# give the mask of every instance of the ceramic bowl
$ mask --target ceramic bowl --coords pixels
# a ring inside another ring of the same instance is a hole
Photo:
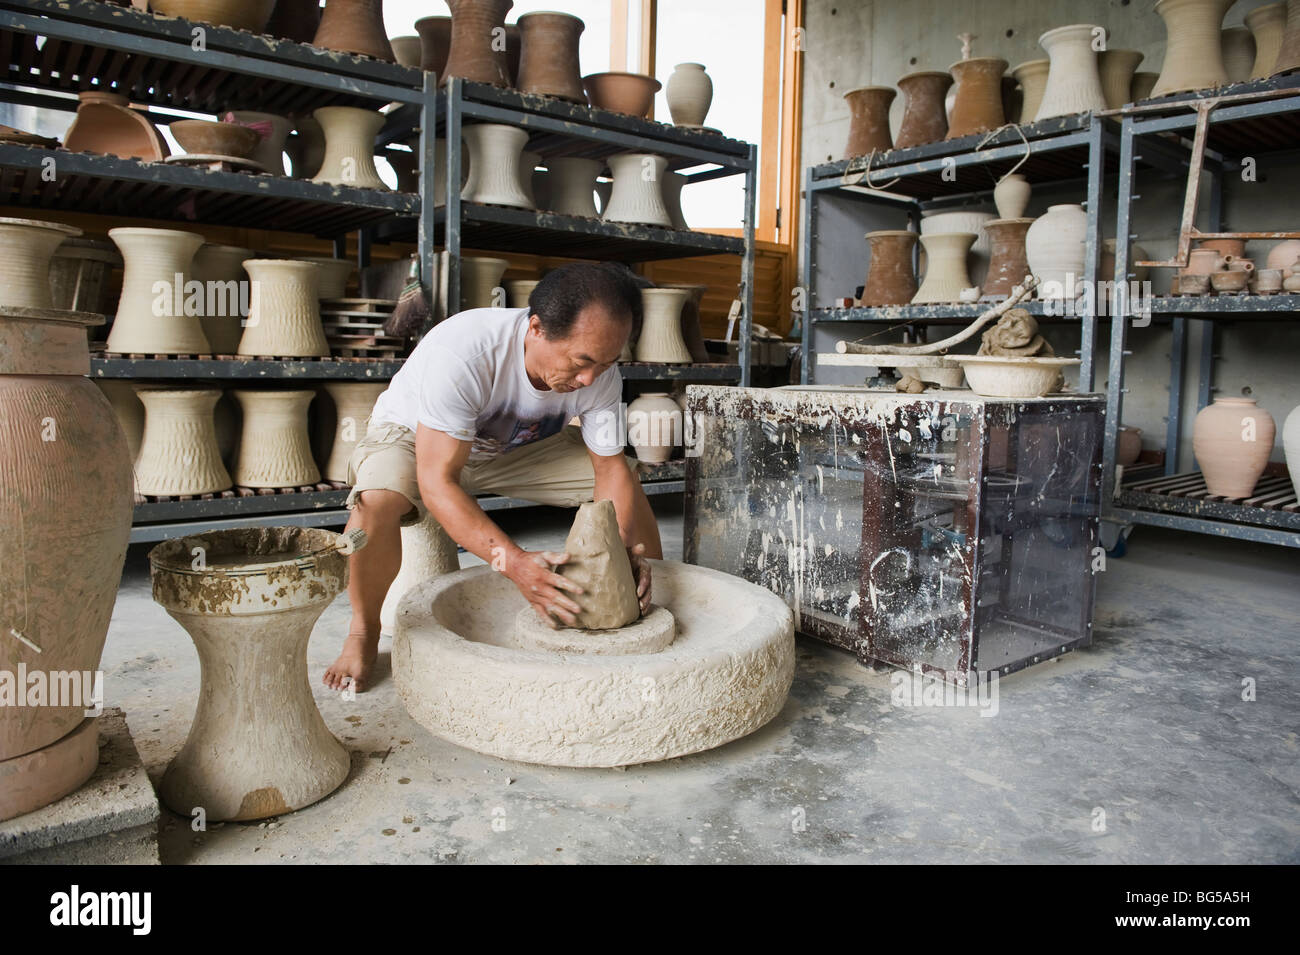
[[[181,120],[171,123],[168,127],[178,144],[190,154],[225,156],[240,158],[249,158],[260,141],[260,135],[255,129],[237,124],[198,120]]]
[[[1063,368],[1080,364],[1080,359],[1047,357],[1017,358],[1012,357],[954,355],[949,357],[961,364],[968,383],[973,391],[984,397],[1030,398],[1046,395],[1056,389]]]
[[[1244,270],[1230,270],[1211,273],[1210,278],[1211,285],[1216,292],[1239,292],[1245,290],[1249,277],[1249,272]]]
[[[589,75],[583,78],[583,85],[592,106],[643,118],[647,116],[653,104],[655,94],[661,89],[661,83],[656,79],[646,75],[623,72],[606,72]]]
[[[155,13],[244,30],[259,32],[267,25],[276,0],[150,0],[149,7]]]

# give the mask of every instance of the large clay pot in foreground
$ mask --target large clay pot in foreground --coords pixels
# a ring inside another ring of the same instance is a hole
[[[313,182],[389,191],[389,186],[379,177],[374,161],[375,141],[386,120],[384,114],[372,110],[353,107],[332,106],[319,108],[312,114],[324,131],[326,146],[320,169],[312,179]]]
[[[451,16],[429,16],[416,20],[414,25],[421,40],[421,69],[427,72],[434,72],[439,78],[439,83],[444,72],[450,49],[452,22]]]
[[[236,485],[257,488],[294,487],[312,485],[320,480],[320,472],[312,457],[306,410],[317,393],[313,390],[234,389],[233,394],[239,402],[242,413],[242,426],[234,477]]]
[[[1275,67],[1283,38],[1286,19],[1286,9],[1284,1],[1259,7],[1247,13],[1243,21],[1251,32],[1255,43],[1255,55],[1249,79],[1264,79],[1271,75]]]
[[[321,268],[317,263],[298,260],[250,259],[243,263],[251,281],[250,312],[238,346],[238,354],[247,357],[328,357],[329,347],[321,323],[318,294]]]
[[[149,0],[149,7],[153,12],[167,16],[184,18],[193,21],[255,32],[262,31],[271,16],[277,0]]]
[[[843,158],[850,158],[893,149],[889,120],[889,108],[896,94],[892,87],[872,86],[852,90],[843,95],[850,110],[850,131]]]
[[[999,301],[1009,296],[1013,287],[1021,283],[1030,272],[1025,249],[1026,234],[1035,219],[1029,218],[992,219],[983,226],[989,238],[991,246],[990,264],[982,286],[981,301]]]
[[[702,63],[679,63],[667,81],[666,96],[674,125],[696,128],[703,127],[713,96],[713,84]]]
[[[210,354],[211,350],[197,315],[185,315],[185,285],[191,276],[193,258],[203,242],[202,235],[176,230],[129,227],[110,229],[108,235],[117,245],[125,260],[122,291],[107,342],[107,351],[115,353]],[[155,291],[155,283],[161,283],[162,293]]]
[[[1221,33],[1223,18],[1234,0],[1159,0],[1155,8],[1165,23],[1167,40],[1164,60],[1158,81],[1150,96],[1157,97],[1177,92],[1222,86],[1229,82],[1222,58]]]
[[[1105,104],[1108,109],[1118,108],[1130,101],[1133,79],[1137,67],[1145,57],[1141,51],[1116,49],[1103,51],[1097,54],[1102,88]]]
[[[143,112],[130,108],[127,96],[118,93],[99,91],[84,91],[78,94],[80,102],[74,120],[64,136],[64,148],[72,152],[86,152],[152,161],[161,160],[170,155],[170,147]]]
[[[665,177],[667,162],[663,157],[639,153],[625,153],[613,156],[608,160],[613,178],[613,190],[602,216],[603,221],[645,224],[672,228],[672,219],[663,201],[662,181]]]
[[[516,86],[521,92],[542,94],[582,104],[586,104],[586,94],[582,84],[579,56],[579,39],[586,25],[580,18],[563,13],[540,12],[525,14],[518,18],[521,43],[521,56]]]
[[[390,62],[396,62],[384,25],[383,0],[327,0],[319,25],[311,42],[315,47],[363,55]]]
[[[959,302],[962,291],[974,285],[967,270],[967,254],[977,238],[973,232],[924,234],[919,238],[927,254],[927,267],[923,282],[912,300],[913,304],[944,304]]]
[[[869,245],[870,254],[869,269],[861,300],[862,306],[875,307],[908,304],[917,292],[917,283],[913,260],[913,253],[918,237],[916,233],[902,230],[881,230],[867,233],[865,237]]]
[[[953,81],[951,74],[937,71],[924,71],[909,74],[900,78],[897,85],[905,97],[903,118],[894,144],[896,148],[906,148],[941,141],[946,137],[948,126],[944,98]]]
[[[641,362],[668,363],[691,363],[691,354],[682,337],[681,330],[681,313],[690,293],[684,289],[670,288],[641,289],[643,309],[643,321],[641,331],[635,347],[635,360]]]
[[[309,44],[314,37],[320,21],[320,9],[319,0],[277,0],[272,14],[264,30],[268,36]]]
[[[1047,83],[1034,120],[1105,109],[1106,103],[1102,88],[1096,52],[1092,48],[1094,31],[1098,28],[1090,24],[1073,24],[1048,31],[1040,36],[1039,43],[1048,52],[1050,63]]]
[[[58,223],[16,218],[2,217],[0,221],[0,259],[4,264],[3,280],[0,284],[0,307],[49,309],[54,306],[50,281],[50,266],[53,255],[66,238],[80,236],[80,229]]]
[[[1268,461],[1275,439],[1275,422],[1267,411],[1258,407],[1255,399],[1242,397],[1218,397],[1196,415],[1193,436],[1193,449],[1210,494],[1235,499],[1250,497]]]
[[[138,397],[145,409],[145,421],[141,446],[135,462],[136,491],[146,495],[197,495],[228,490],[233,484],[221,458],[215,428],[214,409],[222,394],[218,388],[164,388],[144,386],[137,388]]]
[[[461,194],[462,199],[468,202],[534,209],[534,202],[521,186],[523,150],[530,137],[529,131],[520,127],[502,124],[480,123],[463,127],[463,137],[470,153],[469,175]]]
[[[957,62],[950,69],[956,81],[956,94],[949,118],[948,140],[996,129],[1006,123],[1003,110],[1001,77],[1008,65],[1004,59],[992,57],[979,57]]]
[[[1020,64],[1013,69],[1012,75],[1020,84],[1022,91],[1022,103],[1017,123],[1022,124],[1033,122],[1039,109],[1049,76],[1050,66],[1050,59],[1037,59]]]
[[[1081,205],[1073,204],[1050,205],[1047,213],[1035,220],[1026,234],[1026,253],[1031,270],[1040,282],[1035,294],[1040,298],[1072,299],[1081,293],[1086,251],[1087,216]]]
[[[498,38],[504,36],[504,18],[513,5],[512,0],[446,0],[452,16],[449,50],[443,73],[439,77],[439,83],[443,83],[446,77],[455,76],[470,81],[505,87],[511,84],[507,55]]]

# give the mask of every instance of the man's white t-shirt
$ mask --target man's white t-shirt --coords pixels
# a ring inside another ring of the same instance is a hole
[[[606,370],[590,386],[566,393],[535,389],[525,371],[524,347],[530,312],[528,308],[477,308],[447,318],[426,334],[375,404],[371,417],[372,422],[399,424],[414,432],[419,423],[473,444],[469,460],[480,462],[559,432],[575,415],[580,417],[584,444],[598,455],[609,456],[624,452],[618,423],[623,382],[616,365]]]

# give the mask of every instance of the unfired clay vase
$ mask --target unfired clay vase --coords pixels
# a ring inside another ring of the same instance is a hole
[[[67,238],[57,247],[49,263],[49,284],[52,306],[57,309],[85,311],[101,314],[110,313],[113,305],[111,280],[113,271],[122,267],[122,259],[115,246],[107,240]]]
[[[1283,429],[1283,443],[1286,461],[1293,488],[1300,499],[1300,405],[1296,405],[1288,415],[1284,422]]]
[[[581,504],[565,543],[564,551],[571,559],[557,571],[583,589],[583,594],[572,596],[582,609],[576,616],[575,628],[604,630],[622,627],[638,619],[640,612],[635,580],[627,552],[620,535],[613,501],[604,500]]]
[[[505,270],[510,266],[508,260],[499,258],[462,255],[460,261],[460,294],[462,310],[474,308],[495,307],[499,304],[496,300],[495,290],[500,287]]]
[[[79,102],[75,118],[64,136],[64,148],[72,152],[86,152],[152,161],[164,159],[170,154],[170,149],[159,132],[142,112],[130,108],[126,95],[104,91],[83,91],[78,94]]]
[[[602,216],[603,221],[645,224],[672,228],[672,219],[664,204],[662,183],[666,172],[667,161],[663,157],[640,153],[624,153],[611,156],[608,162],[613,178],[613,190]]]
[[[1020,64],[1013,69],[1012,74],[1020,83],[1022,91],[1022,104],[1018,122],[1022,124],[1032,122],[1036,117],[1048,79],[1050,67],[1050,59],[1037,59]]]
[[[124,271],[121,295],[106,347],[107,351],[115,353],[211,354],[211,350],[197,315],[186,315],[184,287],[191,274],[193,257],[204,241],[201,235],[184,231],[133,227],[110,229],[108,235],[116,243],[124,258]],[[155,293],[155,282],[165,283],[172,294]],[[180,288],[176,288],[179,274]]]
[[[691,363],[691,354],[681,336],[681,313],[689,294],[686,290],[674,288],[641,289],[643,312],[643,323],[635,349],[635,360],[641,362],[666,363]]]
[[[954,63],[950,68],[956,82],[956,93],[949,119],[949,129],[945,139],[950,140],[998,128],[1006,123],[1002,103],[1001,77],[1008,67],[1005,60],[993,57],[978,57]]]
[[[504,285],[507,295],[507,305],[512,308],[523,308],[528,306],[530,297],[533,290],[539,284],[539,280],[508,280]]]
[[[326,147],[320,170],[313,178],[313,182],[389,191],[388,187],[379,176],[374,163],[375,140],[384,123],[384,114],[371,110],[352,107],[321,107],[312,114],[324,131]]]
[[[1105,104],[1108,109],[1118,108],[1131,101],[1130,96],[1135,70],[1144,58],[1144,54],[1140,51],[1119,49],[1108,49],[1097,54],[1100,76]]]
[[[913,252],[918,238],[917,234],[903,230],[881,230],[867,233],[865,237],[870,247],[869,269],[860,303],[866,307],[875,307],[908,304],[917,292],[917,284],[913,261]]]
[[[158,792],[170,809],[187,817],[202,806],[208,820],[251,820],[288,813],[325,797],[344,781],[352,764],[348,752],[330,733],[316,706],[308,678],[306,649],[316,619],[347,584],[349,559],[336,549],[339,536],[328,531],[293,527],[227,529],[168,541],[150,551],[154,599],[191,635],[201,661],[201,679],[195,715],[187,739],[163,775]],[[206,557],[203,569],[193,569],[195,547]]]
[[[321,48],[363,55],[390,62],[396,62],[384,25],[383,0],[327,0],[311,45]]]
[[[906,148],[944,140],[948,127],[944,98],[953,81],[951,74],[937,71],[923,71],[909,74],[900,78],[897,84],[905,99],[903,117],[894,144],[896,148]]]
[[[1129,101],[1134,103],[1150,98],[1155,85],[1159,79],[1159,74],[1154,72],[1147,72],[1139,71],[1134,74],[1130,91]]]
[[[322,472],[324,479],[334,481],[346,481],[348,477],[348,461],[357,444],[366,432],[367,423],[377,399],[389,387],[385,382],[328,382],[323,387],[333,401],[335,412],[335,429],[328,458]]]
[[[444,71],[450,48],[452,23],[451,16],[429,16],[416,20],[414,24],[421,41],[421,56],[420,67],[427,72],[434,72],[440,79]]]
[[[927,254],[927,266],[923,282],[912,300],[912,304],[954,303],[959,301],[962,292],[974,285],[967,271],[967,254],[977,238],[973,232],[921,234],[920,240]]]
[[[318,291],[321,267],[313,262],[276,259],[250,259],[243,263],[251,281],[250,312],[238,346],[238,355],[252,357],[327,357],[330,353],[321,322]]]
[[[666,172],[662,184],[662,198],[672,224],[672,228],[683,231],[689,231],[689,226],[684,217],[681,202],[682,189],[689,181],[685,175],[675,172]]]
[[[558,157],[546,160],[550,183],[549,210],[559,214],[594,218],[598,217],[594,196],[596,180],[605,165],[603,161],[576,157]]]
[[[275,175],[286,175],[283,156],[288,136],[293,128],[293,121],[286,117],[270,113],[240,110],[229,114],[235,122],[254,128],[262,138],[258,146],[254,149],[251,159]]]
[[[279,488],[310,485],[320,481],[320,472],[312,458],[306,410],[316,394],[314,390],[262,390],[236,389],[232,392],[239,402],[242,414],[242,426],[234,477],[238,486]]]
[[[319,0],[277,0],[274,10],[264,31],[268,36],[287,39],[302,43],[310,43],[318,27],[321,13]]]
[[[654,464],[666,462],[671,458],[676,447],[680,445],[683,431],[681,407],[666,393],[653,392],[643,394],[628,404],[627,413],[627,427],[628,441],[633,447],[638,461]]]
[[[849,91],[843,95],[850,111],[850,131],[843,158],[850,158],[893,149],[889,120],[889,108],[896,94],[892,87],[870,86]]]
[[[667,83],[666,96],[673,123],[678,126],[703,127],[713,96],[713,84],[702,63],[681,63],[676,65]]]
[[[443,73],[439,74],[439,84],[443,83],[446,76],[457,76],[469,81],[505,87],[512,84],[505,50],[501,43],[505,36],[504,16],[513,5],[512,0],[446,0],[452,16],[449,51]]]
[[[137,388],[138,397],[145,409],[145,422],[140,450],[135,460],[136,492],[147,495],[195,495],[228,490],[233,482],[222,462],[214,425],[214,408],[222,393],[216,388],[181,389],[149,387]]]
[[[405,35],[394,37],[389,37],[389,42],[393,52],[396,62],[401,65],[416,68],[420,67],[422,56],[422,46],[420,37],[415,35]]]
[[[662,86],[656,78],[641,74],[613,71],[584,76],[583,83],[591,106],[642,118],[648,116],[654,101],[654,96]]]
[[[259,33],[266,26],[275,5],[275,0],[149,0],[149,7],[153,12],[167,16],[184,18],[189,20]]]
[[[27,219],[0,217],[0,259],[3,263],[3,279],[0,283],[0,307],[21,308],[50,308],[54,306],[50,282],[50,264],[55,251],[64,240],[82,234],[80,229],[58,223]]]
[[[573,102],[586,104],[586,95],[582,82],[579,61],[579,41],[586,24],[579,18],[565,13],[537,12],[520,15],[517,22],[520,31],[521,53],[516,87],[523,92],[547,95]]]
[[[1273,72],[1281,45],[1285,26],[1286,14],[1285,2],[1278,2],[1259,7],[1246,14],[1244,21],[1251,32],[1255,43],[1255,56],[1250,74],[1250,79],[1265,79]]]
[[[1235,499],[1250,497],[1266,465],[1274,444],[1275,424],[1270,414],[1257,406],[1255,399],[1243,397],[1218,397],[1196,415],[1193,436],[1193,450],[1210,494]]]
[[[200,315],[200,323],[213,354],[232,355],[236,353],[242,333],[242,316],[239,305],[246,300],[241,291],[241,285],[248,281],[242,262],[255,256],[252,249],[217,244],[205,243],[195,254],[192,266],[192,277],[204,285],[203,309]],[[213,306],[209,313],[209,300]]]
[[[991,250],[989,239],[983,226],[996,217],[993,213],[963,209],[954,211],[923,213],[920,225],[920,234],[925,235],[937,233],[955,233],[970,232],[977,236],[967,257],[967,270],[973,286],[981,286],[989,265]],[[921,259],[922,273],[925,268],[924,252]]]
[[[1255,42],[1250,30],[1244,27],[1225,28],[1221,34],[1222,54],[1225,71],[1231,83],[1243,82],[1249,79],[1253,68],[1255,57]]]
[[[355,268],[351,260],[328,257],[306,256],[300,260],[318,264],[320,268],[318,275],[318,297],[322,300],[332,300],[346,297],[347,285]]]
[[[1155,8],[1165,23],[1167,39],[1164,59],[1158,82],[1150,95],[1157,97],[1177,92],[1222,86],[1229,82],[1222,58],[1221,33],[1223,18],[1234,0],[1159,0]]]
[[[462,199],[467,202],[508,206],[527,209],[534,208],[533,202],[520,186],[521,172],[521,153],[529,138],[528,131],[519,127],[499,124],[480,123],[464,127],[463,134],[470,156],[470,169],[468,179],[461,193]]]
[[[1047,82],[1035,119],[1039,120],[1059,116],[1104,109],[1106,105],[1102,88],[1096,53],[1092,47],[1095,26],[1090,24],[1073,24],[1048,31],[1040,36],[1039,43],[1049,54],[1050,64]]]
[[[505,25],[505,51],[508,82],[510,87],[516,87],[522,51],[520,27],[517,23]]]
[[[1270,269],[1276,269],[1285,271],[1293,268],[1300,260],[1300,240],[1293,239],[1280,241],[1269,250],[1266,260],[1266,267]]]
[[[1030,218],[993,219],[983,226],[990,239],[992,251],[987,275],[982,285],[981,301],[999,301],[1009,296],[1013,287],[1021,283],[1030,272],[1025,249],[1026,235],[1034,220]]]
[[[1081,205],[1073,204],[1050,205],[1047,213],[1034,221],[1026,236],[1026,252],[1030,269],[1040,282],[1035,294],[1040,298],[1073,298],[1082,292],[1087,216]]]
[[[660,283],[660,288],[679,288],[686,291],[688,295],[681,312],[681,334],[693,362],[708,363],[710,359],[701,328],[701,308],[704,295],[708,290],[708,285],[688,283],[666,283]],[[632,360],[633,355],[626,360]]]
[[[1117,450],[1116,463],[1122,466],[1127,467],[1135,463],[1141,454],[1142,446],[1141,439],[1142,429],[1121,425],[1117,430]]]
[[[1032,188],[1025,176],[1017,173],[1004,175],[997,183],[993,191],[994,202],[1000,219],[1014,219],[1023,217],[1031,196]]]

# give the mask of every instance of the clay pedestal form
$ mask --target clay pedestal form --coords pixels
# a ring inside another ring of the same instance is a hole
[[[984,225],[990,239],[992,250],[989,269],[982,287],[981,301],[1000,301],[1009,296],[1013,287],[1022,283],[1030,272],[1025,249],[1026,234],[1035,220],[1031,218],[993,219]]]
[[[294,119],[296,134],[285,142],[285,149],[290,158],[293,178],[310,179],[320,171],[325,151],[325,139],[323,130],[318,122],[311,116],[302,116]]]
[[[64,136],[64,148],[72,152],[86,152],[152,161],[164,160],[170,153],[169,146],[144,113],[130,108],[128,98],[122,94],[98,91],[84,91],[78,94],[80,102],[74,120]]]
[[[903,230],[884,230],[866,233],[865,237],[869,245],[870,255],[869,268],[860,303],[867,307],[902,305],[911,302],[917,291],[917,283],[913,261],[913,253],[918,238],[917,234]]]
[[[662,183],[665,176],[667,161],[660,156],[638,153],[625,153],[612,156],[608,161],[613,177],[613,190],[602,217],[603,221],[644,224],[672,228],[672,219],[664,204]]]
[[[323,479],[333,481],[346,481],[348,460],[360,439],[364,436],[369,418],[376,400],[388,387],[386,383],[368,382],[331,382],[323,385],[333,402],[335,411],[335,429],[329,455],[323,470]]]
[[[251,284],[249,317],[240,340],[237,354],[248,357],[327,357],[330,353],[321,322],[318,295],[320,266],[313,262],[273,259],[251,259],[244,262]]]
[[[1283,33],[1272,75],[1279,75],[1300,68],[1300,0],[1286,0],[1286,14]]]
[[[688,292],[688,297],[682,308],[681,319],[681,334],[693,361],[697,363],[707,363],[711,361],[701,330],[701,308],[704,296],[708,289],[708,285],[687,283],[665,283],[658,284],[662,288],[678,288]]]
[[[843,158],[850,158],[893,149],[889,120],[889,108],[897,92],[891,87],[872,86],[851,90],[843,95],[850,112],[850,131]]]
[[[158,14],[258,33],[263,30],[271,16],[276,0],[149,0],[149,9]]]
[[[951,74],[937,71],[923,71],[905,75],[899,79],[897,84],[904,97],[904,111],[899,131],[894,143],[895,148],[906,148],[944,140],[948,130],[947,117],[944,98],[953,81]]]
[[[599,216],[595,202],[595,191],[596,179],[604,167],[603,161],[574,157],[557,157],[546,161],[550,183],[549,210],[559,214],[595,218]]]
[[[586,25],[580,18],[563,13],[540,12],[521,15],[518,19],[521,44],[521,55],[516,86],[520,91],[546,95],[582,104],[586,103],[579,62],[579,39]]]
[[[222,355],[236,355],[242,332],[243,306],[251,301],[251,293],[244,290],[243,286],[248,280],[242,262],[255,256],[253,250],[240,247],[205,243],[194,256],[191,276],[203,286],[203,307],[200,317],[200,323],[213,354]]]
[[[429,16],[416,20],[414,24],[421,41],[421,57],[420,66],[423,71],[435,73],[441,82],[450,49],[452,21],[450,16]]]
[[[1007,67],[1006,60],[992,57],[979,57],[957,62],[949,68],[956,81],[956,93],[949,119],[949,129],[945,138],[949,140],[995,129],[1005,124],[1002,101],[1001,78]]]
[[[498,38],[504,36],[504,17],[513,5],[512,0],[448,0],[452,21],[448,55],[443,72],[438,77],[440,85],[447,76],[458,76],[470,81],[505,87],[511,84],[507,55]]]
[[[312,457],[307,420],[307,409],[316,394],[314,390],[255,390],[237,389],[232,392],[239,402],[242,413],[242,427],[234,478],[238,486],[277,488],[316,484],[320,479],[320,472]]]
[[[507,259],[479,256],[462,256],[460,262],[460,288],[461,310],[473,308],[498,307],[505,303],[497,300],[496,289],[501,287],[501,283],[505,270],[510,266]]]
[[[1283,444],[1287,466],[1295,493],[1300,499],[1300,405],[1296,405],[1288,415],[1284,422],[1283,429]]]
[[[616,513],[612,500],[603,500],[581,504],[562,550],[571,557],[557,572],[583,589],[583,593],[572,597],[581,609],[576,616],[574,630],[614,630],[632,623],[640,617],[635,581],[626,548],[620,536]]]
[[[1014,219],[1023,217],[1031,196],[1032,188],[1024,175],[1012,173],[1001,178],[994,189],[994,200],[998,213],[1000,219]]]
[[[1250,30],[1243,27],[1225,28],[1221,34],[1221,43],[1223,63],[1229,82],[1234,83],[1244,82],[1250,78],[1255,58],[1255,42]]]
[[[1159,74],[1154,72],[1145,72],[1139,71],[1134,74],[1131,88],[1129,101],[1136,103],[1151,98],[1153,89],[1159,78]]]
[[[676,65],[667,83],[666,96],[674,125],[697,128],[703,127],[705,118],[711,105],[713,94],[713,84],[702,63],[681,63]]]
[[[394,37],[389,37],[389,42],[392,48],[395,60],[398,64],[413,68],[419,68],[422,58],[422,45],[420,37],[415,35],[405,35]]]
[[[588,75],[582,79],[590,104],[595,107],[642,118],[647,117],[653,104],[655,95],[662,86],[656,78],[640,74],[614,71]]]
[[[1201,470],[1210,494],[1235,499],[1251,496],[1259,478],[1263,472],[1274,444],[1275,424],[1270,414],[1257,406],[1255,399],[1242,397],[1218,397],[1196,415],[1193,436],[1193,448],[1196,461]]]
[[[269,113],[253,111],[234,111],[228,114],[237,123],[254,128],[262,138],[250,158],[273,175],[286,175],[283,156],[288,136],[293,128],[293,121],[286,117]]]
[[[528,130],[508,125],[482,123],[464,127],[463,136],[470,154],[470,169],[468,179],[461,193],[463,201],[530,209],[534,208],[533,202],[520,186],[522,151],[529,138]]]
[[[540,280],[509,280],[505,284],[508,306],[512,308],[523,308],[528,306],[531,294],[538,284]]]
[[[1051,205],[1046,214],[1036,219],[1026,234],[1026,252],[1030,269],[1040,282],[1035,294],[1040,298],[1071,299],[1082,293],[1087,218],[1082,206],[1073,204]]]
[[[1097,54],[1102,89],[1106,107],[1110,109],[1118,108],[1131,101],[1130,97],[1134,75],[1137,67],[1144,58],[1143,52],[1132,50],[1114,49],[1104,51]]]
[[[5,637],[0,642],[0,668],[17,681],[21,666],[30,678],[41,671],[52,684],[59,673],[91,674],[90,680],[78,678],[77,686],[93,693],[93,673],[97,670],[121,576],[132,519],[132,477],[127,445],[108,401],[87,377],[90,367],[86,328],[102,318],[33,310],[7,310],[0,318],[0,528],[0,621]],[[84,719],[85,705],[36,705],[29,695],[24,703],[0,706],[0,820],[52,803],[81,785],[97,765],[95,721]]]
[[[1155,8],[1165,23],[1167,38],[1165,54],[1159,78],[1151,95],[1157,97],[1177,92],[1222,86],[1229,82],[1222,58],[1221,33],[1223,18],[1234,0],[1159,0]]]
[[[969,232],[977,236],[967,257],[967,270],[974,287],[982,284],[989,265],[991,249],[989,238],[984,229],[984,225],[996,217],[993,213],[966,210],[947,212],[923,213],[920,226],[920,235]],[[926,258],[923,250],[921,258],[921,272],[925,272]]]
[[[346,298],[347,285],[356,266],[349,260],[330,257],[320,257],[310,256],[300,260],[314,263],[320,266],[317,291],[319,300],[333,300]]]
[[[962,291],[972,287],[973,283],[967,271],[967,254],[977,238],[973,232],[924,234],[919,238],[927,254],[927,265],[924,280],[912,300],[912,304],[953,303],[960,301]]]
[[[311,43],[319,24],[321,12],[318,0],[277,0],[274,6],[274,10],[264,31],[269,36],[291,40],[302,43]]]
[[[414,587],[459,570],[458,546],[430,513],[419,522],[401,527],[401,565],[397,576],[390,586],[381,609],[381,632],[390,635],[394,634],[398,606],[404,596]]]
[[[675,449],[681,445],[683,440],[682,408],[666,393],[660,392],[643,393],[630,403],[627,410],[627,429],[628,443],[632,445],[639,461],[656,464],[670,460]]]
[[[327,0],[311,45],[321,48],[362,55],[390,62],[396,62],[384,25],[383,0]]]
[[[202,806],[209,821],[260,819],[302,808],[326,796],[344,782],[350,767],[349,753],[329,732],[316,706],[308,679],[306,649],[315,621],[348,581],[347,558],[336,550],[339,535],[316,529],[280,527],[220,531],[164,542],[150,552],[154,598],[191,635],[201,660],[201,683],[194,720],[184,746],[168,766],[158,790],[170,809],[187,817]],[[203,556],[202,569],[194,569],[196,547]]]
[[[1249,79],[1263,79],[1269,77],[1275,68],[1284,33],[1286,14],[1285,2],[1278,2],[1259,7],[1249,12],[1244,19],[1245,24],[1252,34],[1255,45],[1255,55]]]
[[[1020,124],[1030,123],[1035,119],[1047,84],[1050,67],[1050,59],[1038,59],[1023,63],[1015,67],[1012,72],[1013,77],[1019,82],[1022,90],[1022,105],[1018,120]]]
[[[0,218],[0,261],[4,262],[3,280],[0,284],[0,308],[49,309],[54,307],[50,281],[50,266],[53,255],[66,238],[81,235],[81,229],[52,222],[17,218]]]
[[[641,289],[643,309],[643,322],[635,350],[635,360],[641,362],[666,363],[691,363],[691,354],[681,336],[681,313],[689,294],[686,290],[671,288]]]
[[[194,389],[164,388],[145,386],[137,389],[138,398],[145,408],[145,421],[141,446],[135,461],[136,492],[147,495],[197,495],[228,490],[233,482],[221,459],[214,423],[214,409],[222,393],[216,388]]]
[[[320,170],[313,178],[314,182],[382,190],[390,189],[379,176],[374,163],[375,140],[384,123],[384,115],[375,111],[351,107],[323,107],[314,111],[313,116],[321,126],[325,135],[326,147]]]
[[[144,228],[114,228],[108,234],[124,256],[124,271],[121,296],[107,342],[107,351],[117,353],[210,354],[211,350],[197,315],[185,315],[185,285],[191,274],[193,257],[203,242],[202,236],[184,231]],[[154,292],[155,282],[165,283],[171,294]]]
[[[1105,109],[1106,105],[1102,88],[1096,53],[1092,48],[1094,26],[1090,24],[1076,24],[1057,28],[1042,34],[1038,42],[1049,54],[1050,64],[1047,82],[1035,120]]]
[[[686,176],[675,172],[665,172],[662,184],[662,195],[664,204],[669,216],[673,229],[684,231],[689,231],[690,227],[684,218],[681,202],[682,189],[689,181]]]

